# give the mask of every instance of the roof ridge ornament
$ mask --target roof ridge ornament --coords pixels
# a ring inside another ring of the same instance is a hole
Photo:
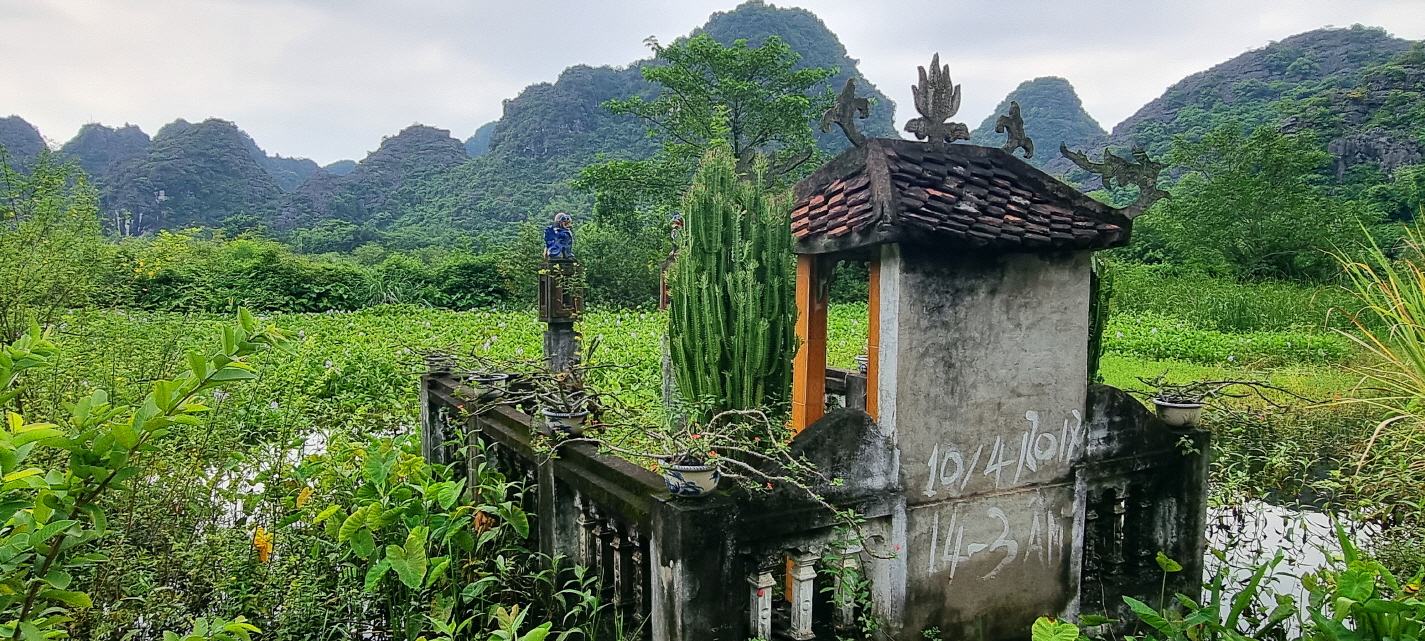
[[[1026,134],[1020,106],[1016,101],[1011,101],[1009,113],[1005,115],[999,115],[996,121],[995,133],[1007,133],[1007,139],[1003,147],[1004,150],[1012,155],[1016,149],[1024,149],[1024,159],[1033,158],[1034,150],[1033,140]]]
[[[932,59],[929,72],[923,67],[918,67],[920,84],[911,86],[915,108],[922,115],[907,122],[904,129],[915,135],[917,139],[949,143],[958,140],[969,140],[969,129],[964,123],[946,122],[959,111],[961,100],[961,87],[953,83],[947,65],[941,67],[937,52]]]
[[[1163,163],[1152,160],[1141,146],[1133,146],[1131,153],[1136,163],[1115,155],[1108,149],[1104,148],[1102,162],[1092,162],[1085,153],[1071,151],[1061,142],[1060,150],[1062,155],[1084,170],[1100,176],[1103,188],[1107,190],[1113,190],[1115,181],[1119,187],[1134,185],[1139,187],[1140,192],[1136,201],[1125,208],[1125,214],[1131,219],[1140,214],[1158,200],[1171,197],[1169,193],[1157,187],[1158,174],[1166,167]]]
[[[855,118],[867,119],[870,115],[870,104],[868,99],[863,97],[855,97],[855,76],[847,78],[842,90],[837,97],[833,106],[825,111],[821,117],[820,128],[823,133],[830,132],[833,123],[840,127],[853,146],[860,147],[866,145],[866,138],[858,129],[855,123]]]

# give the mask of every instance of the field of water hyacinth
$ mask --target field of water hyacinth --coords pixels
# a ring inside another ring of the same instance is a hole
[[[241,439],[244,434],[297,434],[334,430],[390,430],[410,425],[415,413],[416,375],[422,368],[422,354],[436,349],[498,361],[538,358],[542,329],[532,310],[479,310],[458,312],[411,306],[387,306],[342,313],[282,314],[267,317],[295,338],[286,350],[264,354],[258,361],[261,379],[222,400],[227,411],[217,412],[211,429]],[[1170,380],[1212,377],[1268,379],[1290,382],[1313,394],[1338,392],[1351,385],[1339,366],[1353,356],[1351,341],[1332,331],[1283,330],[1233,333],[1197,327],[1188,320],[1147,313],[1114,317],[1107,330],[1103,375],[1108,383],[1128,388],[1141,387],[1137,377],[1167,373]],[[68,318],[56,334],[63,349],[60,365],[39,377],[35,384],[48,388],[44,398],[69,400],[92,383],[106,388],[117,398],[135,398],[147,390],[146,383],[169,374],[184,352],[207,340],[226,317],[211,315],[98,311]],[[667,317],[659,312],[592,309],[579,326],[585,341],[600,343],[591,361],[618,366],[598,370],[593,384],[633,405],[656,406],[660,397],[660,339]],[[865,349],[866,304],[849,303],[833,305],[829,323],[829,361],[832,366],[854,367],[854,357]]]

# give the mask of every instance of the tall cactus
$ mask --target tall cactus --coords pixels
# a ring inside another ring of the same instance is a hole
[[[670,275],[669,348],[679,391],[686,401],[710,411],[776,406],[788,398],[791,378],[791,362],[797,347],[795,333],[794,272],[789,221],[790,199],[787,193],[771,194],[760,175],[742,179],[736,172],[736,160],[726,146],[715,147],[704,156],[691,188],[683,199],[684,241]]]

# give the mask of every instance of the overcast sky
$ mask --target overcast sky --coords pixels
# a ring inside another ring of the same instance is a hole
[[[36,125],[53,144],[62,144],[86,122],[135,123],[151,134],[173,119],[232,119],[270,153],[313,158],[322,164],[343,158],[360,159],[386,136],[416,122],[449,129],[461,140],[501,114],[502,103],[532,83],[552,81],[571,64],[622,65],[649,55],[641,41],[651,34],[666,42],[704,23],[711,12],[732,9],[739,0],[401,0],[0,0],[0,116],[16,113]],[[818,14],[841,39],[866,76],[896,101],[899,124],[907,119],[915,70],[938,51],[965,95],[960,117],[974,128],[1018,82],[1039,76],[1059,75],[1073,82],[1090,113],[1108,129],[1184,76],[1289,35],[1325,26],[1372,25],[1409,39],[1425,39],[1425,0],[1132,0],[1110,1],[1040,0],[801,0],[777,5],[804,7]]]

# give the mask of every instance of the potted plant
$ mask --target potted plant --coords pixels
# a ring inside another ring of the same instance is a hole
[[[1152,399],[1156,409],[1157,416],[1167,425],[1174,428],[1184,428],[1196,426],[1200,423],[1202,409],[1204,405],[1201,398],[1196,398],[1188,396],[1169,396],[1161,398],[1156,397]]]
[[[1261,382],[1228,380],[1200,381],[1183,384],[1169,384],[1165,382],[1166,373],[1151,379],[1139,378],[1140,381],[1155,389],[1151,396],[1158,418],[1170,427],[1180,429],[1194,427],[1200,424],[1202,411],[1209,400],[1220,397],[1241,398],[1254,395],[1269,405],[1279,405],[1265,394],[1263,390],[1271,390],[1304,400],[1311,400],[1282,388]],[[1235,389],[1238,393],[1227,393],[1228,389]]]
[[[825,482],[810,466],[791,456],[787,445],[791,435],[758,410],[728,410],[715,415],[705,423],[691,422],[670,426],[622,430],[623,440],[614,445],[609,438],[572,439],[568,442],[591,442],[618,453],[654,461],[653,469],[661,473],[670,494],[677,497],[694,498],[705,496],[715,491],[723,479],[729,479],[750,490],[769,490],[779,485],[794,488],[820,500],[808,482],[815,478]]]
[[[467,382],[473,394],[480,400],[493,400],[504,396],[507,391],[510,375],[505,373],[485,372],[474,372],[467,377]]]
[[[666,464],[661,468],[666,487],[671,495],[682,497],[699,497],[708,495],[717,489],[722,477],[720,469],[715,465],[710,465],[702,457],[686,452],[676,457],[662,459]]]

